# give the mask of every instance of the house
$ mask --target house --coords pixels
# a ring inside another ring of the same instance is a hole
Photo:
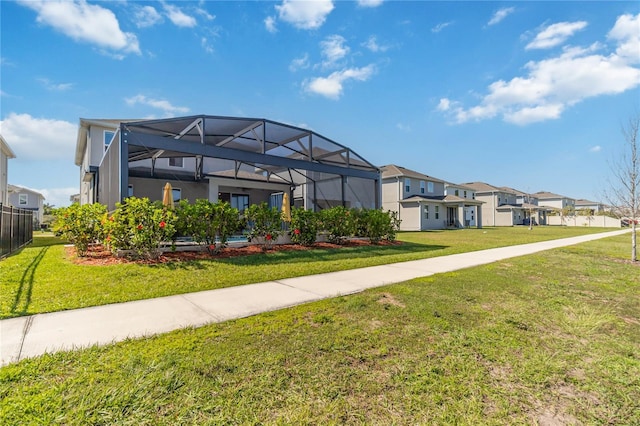
[[[532,220],[538,224],[546,224],[546,210],[537,205],[537,199],[524,192],[507,187],[497,187],[484,182],[470,182],[463,185],[472,189],[475,191],[475,198],[480,201],[483,201],[482,208],[482,226],[510,226],[528,224]]]
[[[591,215],[598,214],[603,212],[607,210],[606,206],[601,203],[583,199],[576,199],[575,202],[575,209],[577,213],[584,212],[589,209]]]
[[[449,182],[445,182],[445,196],[449,195],[459,197],[464,199],[468,199],[475,200],[475,191],[471,188],[460,184],[456,184]],[[464,221],[465,226],[477,226],[477,213],[476,215],[477,206],[465,206],[463,215]]]
[[[575,199],[565,196],[549,192],[543,191],[539,191],[534,194],[539,200],[539,204],[542,206],[549,207],[555,210],[563,210],[567,209],[572,211],[576,209],[575,203]]]
[[[4,205],[8,204],[8,159],[15,158],[15,155],[1,134],[0,136],[0,204]]]
[[[174,201],[203,199],[227,201],[242,211],[251,204],[266,202],[273,206],[280,206],[284,193],[288,193],[293,205],[316,210],[335,206],[376,208],[380,206],[380,170],[349,148],[312,131],[265,119],[200,115],[154,120],[80,119],[74,163],[80,167],[80,204],[102,202],[111,210],[128,196],[147,197],[153,200],[161,200],[166,182],[172,184]]]
[[[8,184],[8,204],[18,208],[33,211],[34,228],[38,228],[42,222],[44,214],[44,201],[45,197],[40,193],[30,189],[19,186]]]
[[[382,209],[397,212],[401,221],[400,230],[417,231],[436,229],[457,228],[476,225],[480,228],[481,222],[480,211],[479,207],[482,203],[472,198],[471,193],[467,192],[468,199],[457,195],[444,193],[447,182],[397,165],[387,165],[381,167],[382,177]]]

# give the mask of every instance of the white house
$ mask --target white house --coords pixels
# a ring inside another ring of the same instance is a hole
[[[33,211],[34,226],[38,227],[43,220],[44,210],[44,203],[45,197],[40,193],[30,189],[15,185],[8,184],[8,204],[14,207]]]
[[[444,193],[447,182],[397,165],[387,165],[381,167],[382,175],[382,209],[397,212],[401,221],[400,230],[417,231],[435,229],[458,228],[466,226],[480,226],[480,208],[481,202],[473,199],[470,192],[466,193],[470,198],[464,198],[457,195]]]
[[[8,159],[15,158],[15,155],[1,134],[0,136],[0,204],[4,205],[8,204]]]
[[[575,210],[576,206],[576,200],[572,198],[566,196],[553,193],[545,191],[539,191],[532,195],[537,197],[541,206],[549,207],[555,209],[559,210],[568,209]]]
[[[154,120],[80,119],[74,163],[80,167],[80,204],[100,202],[112,209],[128,196],[147,197],[153,200],[161,200],[165,183],[169,182],[173,188],[175,201],[182,199],[193,201],[200,198],[213,201],[224,200],[241,210],[252,204],[266,202],[278,207],[285,192],[289,193],[292,204],[310,209],[321,209],[334,206],[376,208],[380,206],[380,170],[349,148],[312,131],[264,119],[202,115]]]

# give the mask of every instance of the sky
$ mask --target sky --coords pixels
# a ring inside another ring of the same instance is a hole
[[[234,116],[264,118],[309,129],[346,146],[377,166],[394,164],[455,183],[479,181],[529,192],[548,191],[578,199],[603,200],[614,160],[623,153],[622,125],[640,111],[640,1],[530,1],[495,2],[362,0],[358,1],[85,1],[0,0],[0,132],[17,156],[9,161],[9,183],[40,191],[54,207],[69,205],[69,195],[79,192],[79,169],[74,163],[79,118],[159,118],[198,115]]]

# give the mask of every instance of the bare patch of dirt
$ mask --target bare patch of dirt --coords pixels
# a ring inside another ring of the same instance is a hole
[[[405,308],[405,305],[396,299],[395,298],[394,296],[389,293],[383,293],[380,298],[377,302],[384,305],[392,305],[397,306],[401,308]]]
[[[66,255],[74,264],[98,266],[133,263],[142,264],[160,264],[172,262],[178,262],[213,259],[220,259],[252,255],[269,254],[284,251],[302,251],[314,249],[339,249],[347,247],[401,245],[401,242],[382,241],[374,245],[367,240],[353,239],[341,245],[324,242],[317,242],[310,246],[305,246],[294,244],[280,244],[272,246],[266,250],[260,245],[251,244],[241,247],[227,247],[220,250],[215,254],[208,251],[184,251],[166,252],[156,259],[134,259],[116,256],[99,244],[90,246],[85,257],[78,257],[74,246],[66,246]]]
[[[622,317],[621,317],[624,322],[628,324],[640,325],[640,320],[639,320],[636,318],[624,316]]]

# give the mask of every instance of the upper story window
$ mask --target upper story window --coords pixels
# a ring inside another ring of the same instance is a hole
[[[405,178],[405,192],[410,192],[411,188],[411,180],[409,178]]]
[[[430,181],[428,182],[427,183],[427,189],[429,193],[433,193],[434,191],[434,183]]]
[[[425,183],[424,181],[420,181],[420,193],[423,194],[425,193]]]
[[[22,193],[18,195],[19,199],[19,205],[27,205],[28,203],[28,194],[22,194]]]
[[[457,188],[455,191],[455,196],[459,196],[459,191]]]
[[[115,132],[106,130],[105,129],[103,139],[104,137],[104,148],[106,152],[106,150],[110,144],[112,140],[115,135]]]
[[[467,196],[467,192],[465,189],[464,193],[464,197],[466,200]]]
[[[183,157],[173,157],[169,158],[169,166],[174,167],[184,167]]]

